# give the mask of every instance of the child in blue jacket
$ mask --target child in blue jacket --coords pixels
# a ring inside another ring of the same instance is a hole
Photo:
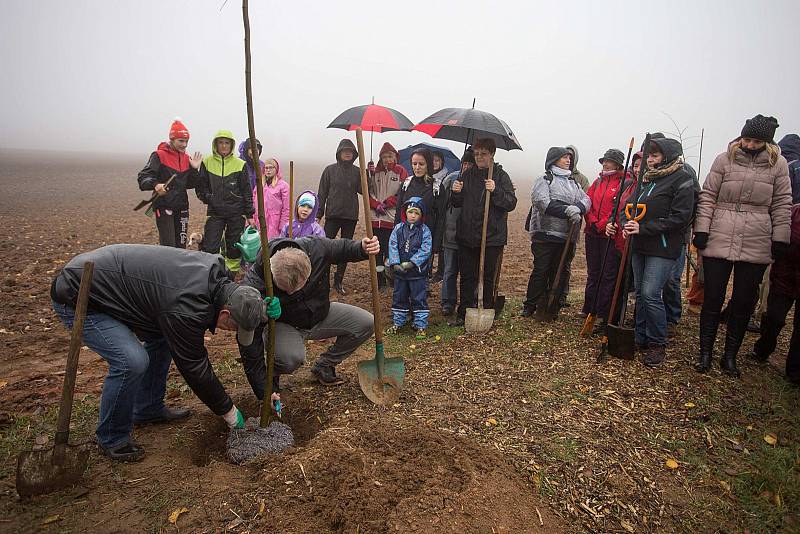
[[[429,315],[427,300],[427,280],[431,262],[432,238],[429,228],[423,223],[425,208],[420,197],[412,197],[402,204],[401,216],[403,221],[395,226],[390,237],[388,253],[388,266],[394,273],[394,288],[392,304],[393,326],[387,330],[387,334],[396,334],[408,321],[410,311],[413,315],[413,322],[417,339],[425,339]]]

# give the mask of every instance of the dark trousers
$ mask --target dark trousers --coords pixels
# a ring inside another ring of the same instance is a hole
[[[351,239],[353,238],[357,221],[353,220],[336,218],[326,218],[324,226],[325,235],[330,239],[335,239],[339,232],[341,238]],[[337,264],[337,268],[334,276],[334,280],[340,282],[343,280],[347,264],[346,262]],[[384,250],[383,245],[380,249]],[[387,241],[387,249],[388,247],[388,239]]]
[[[532,241],[531,248],[533,256],[533,269],[530,276],[524,306],[530,309],[535,309],[541,300],[553,286],[560,258],[565,246],[565,242]],[[575,250],[574,245],[566,245],[568,249],[568,254],[565,260],[565,265],[559,282],[555,292],[559,296],[567,279],[568,265],[571,260]]]
[[[476,308],[478,297],[477,292],[480,256],[480,247],[469,247],[458,244],[458,267],[460,275],[460,290],[461,300],[458,307],[458,317],[465,318],[467,308]],[[498,258],[504,246],[486,246],[485,253],[483,283],[484,281],[483,304],[486,309],[494,307],[494,293],[495,273],[498,263]]]
[[[775,351],[778,337],[786,322],[786,317],[794,304],[794,314],[793,329],[786,361],[786,374],[789,379],[795,382],[800,382],[800,300],[779,293],[773,288],[769,293],[766,313],[761,316],[760,337],[755,343],[754,350],[757,356],[766,359]]]
[[[563,284],[562,283],[560,297],[562,303],[565,303],[570,291],[571,267],[572,262],[575,256],[577,245],[577,240],[571,243],[570,251],[565,261]],[[580,230],[577,228],[576,232]]]
[[[159,245],[166,246],[177,248],[186,248],[188,237],[188,233],[189,210],[168,210],[161,208],[155,210],[156,224],[159,236]]]
[[[224,233],[225,243],[225,257],[232,259],[239,259],[241,255],[241,251],[234,246],[239,241],[244,230],[245,220],[242,215],[228,216],[209,215],[205,223],[203,241],[203,252],[218,254],[220,253],[221,241]]]
[[[759,287],[767,265],[744,262],[733,262],[719,258],[703,257],[703,264],[705,285],[704,290],[704,300],[700,316],[701,350],[711,352],[720,320],[720,314],[724,301],[730,276],[733,270],[733,289],[729,307],[725,348],[725,353],[735,356],[739,349],[745,334],[747,325],[756,303]]]
[[[428,327],[429,310],[427,300],[427,278],[422,278],[406,279],[396,276],[394,280],[394,288],[392,300],[392,306],[393,324],[397,326],[402,326],[407,322],[409,311],[413,316],[413,321],[415,329],[424,329]]]
[[[385,258],[388,256],[387,253],[389,246],[389,242],[392,231],[392,228],[373,228],[373,233],[378,239],[380,246],[380,251],[376,256],[376,264],[379,266],[384,266]],[[380,286],[386,286],[386,278],[379,272],[378,281]]]
[[[607,320],[620,260],[620,255],[614,244],[613,240],[593,234],[587,233],[585,237],[585,245],[587,269],[587,279],[582,312],[586,314],[593,313],[600,318]],[[602,264],[605,254],[605,265]],[[595,295],[597,296],[595,305]]]

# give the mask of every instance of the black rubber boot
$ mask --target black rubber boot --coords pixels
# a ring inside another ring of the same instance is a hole
[[[736,314],[731,311],[728,321],[725,339],[725,345],[723,355],[720,362],[721,372],[737,378],[741,376],[736,364],[736,357],[743,340],[749,320],[749,316],[743,316]]]
[[[700,352],[698,361],[695,367],[698,372],[703,373],[707,373],[711,368],[712,355],[720,319],[720,312],[715,313],[705,310],[701,311],[700,326]]]

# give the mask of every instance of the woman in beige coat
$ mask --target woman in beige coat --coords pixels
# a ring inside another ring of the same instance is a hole
[[[730,143],[727,151],[717,156],[705,181],[700,197],[696,215],[694,245],[701,251],[705,273],[705,296],[700,319],[700,353],[697,371],[704,373],[710,369],[713,348],[720,320],[720,313],[730,276],[733,270],[733,291],[728,315],[724,351],[720,364],[723,372],[737,377],[736,356],[742,342],[748,321],[755,305],[759,284],[768,265],[786,253],[790,237],[791,188],[787,163],[773,139],[778,125],[776,118],[758,115],[746,121],[740,137]]]

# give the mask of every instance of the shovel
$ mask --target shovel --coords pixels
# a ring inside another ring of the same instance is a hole
[[[150,199],[140,201],[132,210],[137,211],[150,204],[159,196],[157,192],[154,191]],[[168,189],[171,183],[178,174],[173,174],[164,184],[165,188]]]
[[[609,251],[614,240],[608,238],[601,263],[600,278],[597,283],[592,301],[591,311],[587,316],[580,334],[583,337],[588,337],[592,334],[597,316],[597,304],[602,280],[602,276],[605,271],[605,267]],[[625,182],[625,178],[628,174],[628,170],[634,142],[633,136],[630,141],[629,148],[618,190],[614,207],[612,211],[612,221],[616,219],[616,215],[619,209],[619,205],[623,192]]]
[[[571,222],[564,246],[552,285],[547,295],[546,301],[542,305],[538,306],[535,315],[535,319],[542,322],[552,321],[556,319],[560,310],[559,298],[560,294],[562,273],[566,265],[566,258],[572,242],[572,237],[577,226]]]
[[[486,240],[491,193],[485,190],[485,198],[481,242],[479,262],[478,293],[478,308],[467,308],[465,318],[465,330],[469,333],[486,333],[492,326],[495,314],[495,308],[483,309],[484,279],[484,271]],[[493,160],[489,166],[487,180],[493,180],[493,170],[494,164]]]
[[[72,330],[60,405],[58,415],[57,428],[53,447],[41,450],[24,451],[18,456],[16,478],[16,488],[19,495],[23,497],[49,493],[79,482],[87,468],[90,444],[86,443],[78,445],[69,445],[69,430],[79,355],[82,344],[82,335],[93,271],[94,262],[85,262],[83,269]]]
[[[405,372],[404,360],[400,357],[385,358],[384,353],[383,334],[380,303],[375,255],[369,255],[370,277],[374,323],[375,347],[376,352],[374,360],[367,360],[359,362],[357,366],[359,383],[361,389],[365,396],[374,403],[386,406],[394,403],[399,399],[402,388]],[[359,126],[356,131],[358,149],[363,205],[366,233],[368,238],[373,238],[369,200],[365,158],[364,154],[363,131]]]

